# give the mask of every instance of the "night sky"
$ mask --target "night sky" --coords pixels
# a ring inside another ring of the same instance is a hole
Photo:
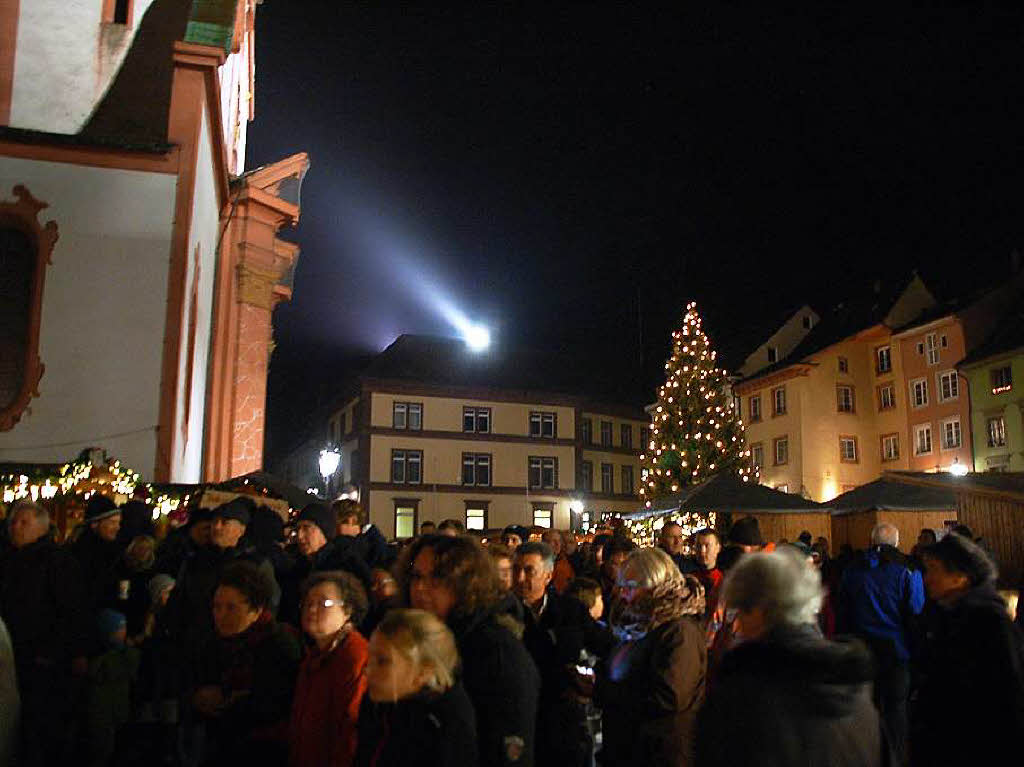
[[[977,13],[967,3],[924,12],[869,17],[835,9],[766,16],[760,4],[658,12],[631,8],[553,7],[527,14],[505,4],[456,9],[264,0],[257,14],[256,118],[249,128],[248,168],[304,149],[313,161],[302,191],[302,224],[291,234],[303,247],[292,301],[276,309],[268,426],[270,459],[297,436],[311,405],[336,391],[341,379],[403,332],[454,334],[436,304],[445,300],[493,328],[500,342],[605,357],[610,368],[632,373],[641,392],[654,390],[674,323],[688,300],[697,300],[710,336],[723,348],[757,344],[772,331],[766,324],[806,301],[821,309],[882,279],[900,279],[916,268],[942,299],[990,283],[1008,269],[1010,251],[1024,247],[1024,25],[1021,11]]]

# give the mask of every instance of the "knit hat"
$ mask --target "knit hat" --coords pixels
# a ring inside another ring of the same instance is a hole
[[[112,499],[98,493],[94,493],[90,498],[87,504],[84,516],[84,523],[93,523],[120,513],[120,509],[116,505]]]
[[[148,581],[147,587],[152,603],[156,603],[162,593],[166,590],[175,586],[176,580],[169,575],[161,573],[156,575]]]
[[[113,609],[105,608],[97,613],[96,624],[96,629],[102,638],[106,639],[112,634],[121,628],[126,626],[127,621],[124,614]]]
[[[220,517],[226,519],[233,519],[238,521],[244,525],[248,526],[251,519],[251,513],[255,506],[254,501],[250,498],[243,496],[239,496],[215,508],[212,516],[215,518]]]
[[[309,504],[303,508],[297,518],[297,522],[307,521],[316,524],[322,531],[326,539],[330,540],[334,538],[336,533],[336,515],[329,507],[323,504],[314,502]]]
[[[764,546],[764,541],[759,526],[758,520],[754,517],[746,517],[736,521],[730,530],[729,537],[730,542],[741,545],[756,546]]]

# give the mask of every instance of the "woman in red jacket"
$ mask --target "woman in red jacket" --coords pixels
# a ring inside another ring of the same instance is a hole
[[[353,576],[343,571],[326,571],[313,574],[304,584],[301,611],[301,626],[313,643],[303,660],[299,670],[291,716],[289,767],[351,767],[356,750],[356,729],[360,705],[366,686],[367,641],[354,627],[361,621],[367,611],[367,598],[361,583]]]

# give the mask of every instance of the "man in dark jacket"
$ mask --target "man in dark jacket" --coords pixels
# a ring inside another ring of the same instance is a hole
[[[20,765],[63,765],[68,757],[68,730],[74,677],[83,677],[87,669],[86,655],[91,625],[84,581],[77,561],[48,537],[50,514],[41,506],[29,501],[20,501],[12,507],[10,525],[13,548],[6,554],[0,578],[0,612],[10,631],[22,703],[22,748]]]
[[[672,558],[681,573],[686,574],[696,572],[699,568],[695,559],[684,554],[685,539],[682,527],[676,522],[667,522],[662,528],[658,539],[657,546]]]
[[[171,531],[158,548],[154,571],[177,577],[184,562],[202,548],[210,545],[213,511],[210,509],[194,507],[189,510],[187,523],[182,527]]]
[[[898,757],[905,759],[908,727],[907,720],[907,704],[910,688],[910,651],[908,637],[911,622],[923,609],[925,597],[921,573],[910,568],[908,559],[898,550],[899,532],[892,524],[881,523],[872,530],[872,547],[845,571],[840,588],[837,613],[837,628],[840,633],[851,633],[863,640],[873,654],[876,672],[874,697]]]
[[[121,524],[121,511],[111,499],[97,493],[90,498],[86,507],[84,519],[85,528],[78,539],[68,548],[79,563],[88,593],[89,607],[93,615],[105,607],[115,607],[118,603],[118,573],[124,547],[118,539],[118,534]]]
[[[370,568],[355,549],[354,539],[343,536],[331,541],[336,527],[336,516],[334,511],[325,504],[313,502],[304,507],[297,518],[297,540],[299,557],[292,567],[283,577],[280,619],[299,628],[299,605],[301,585],[311,573],[331,570],[343,570],[356,576],[368,593],[372,584]]]
[[[872,665],[869,653],[860,642],[834,643],[821,638],[813,622],[822,600],[820,576],[799,557],[783,552],[747,554],[736,564],[725,583],[725,600],[737,613],[738,628],[745,641],[725,654],[703,709],[697,719],[697,767],[744,767],[758,765],[800,765],[804,767],[876,767],[891,763],[889,749],[877,711],[871,702]]]
[[[330,504],[336,518],[335,534],[328,536],[328,540],[333,540],[338,548],[353,551],[362,558],[369,569],[390,566],[391,558],[386,539],[376,526],[367,522],[365,511],[359,502],[349,499],[341,499]]]
[[[523,642],[540,672],[541,685],[538,709],[536,763],[541,766],[582,767],[587,763],[590,749],[586,721],[587,680],[581,678],[577,668],[582,662],[581,654],[585,652],[598,657],[606,657],[615,642],[611,632],[598,627],[582,602],[559,594],[550,587],[555,566],[554,551],[545,543],[529,542],[521,545],[516,551],[514,567],[514,589],[522,604],[525,624]]]

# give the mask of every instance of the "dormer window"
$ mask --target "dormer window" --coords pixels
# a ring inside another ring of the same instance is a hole
[[[811,315],[805,315],[802,319],[803,324],[803,328],[809,330],[812,328],[813,321]]]
[[[778,352],[777,347],[769,346],[767,349],[767,358],[769,363],[773,363],[777,362],[778,358]]]
[[[131,25],[133,21],[133,12],[134,0],[104,0],[103,5],[103,22],[124,25]]]

